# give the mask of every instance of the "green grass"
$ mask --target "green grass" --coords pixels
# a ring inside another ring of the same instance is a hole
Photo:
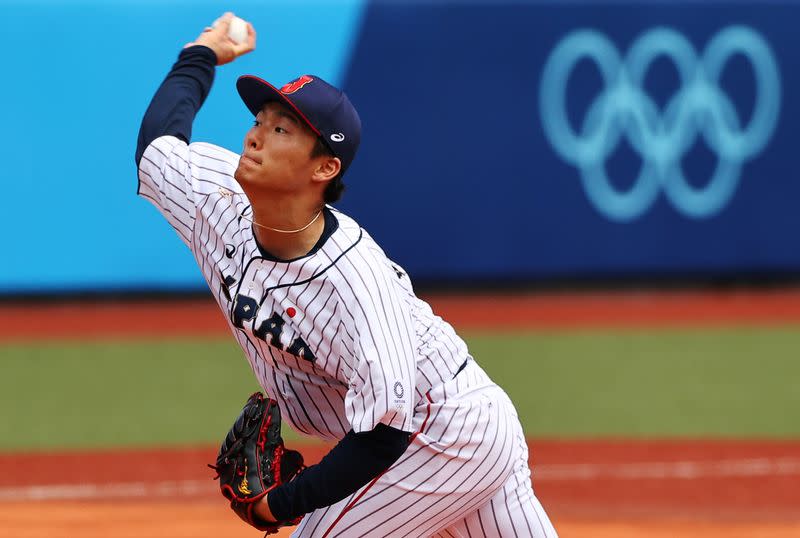
[[[607,436],[800,437],[800,330],[792,328],[739,328],[711,330],[610,331],[466,335],[473,355],[515,401],[528,436]],[[184,340],[149,342],[14,344],[0,347],[0,449],[192,444],[218,441],[237,414],[248,394],[258,388],[243,354],[231,339],[194,341]]]
[[[517,405],[526,433],[532,436],[611,436],[800,437],[800,331],[796,328],[775,329],[740,328],[724,330],[668,330],[641,332],[619,331],[474,337],[469,339],[471,351],[498,384],[504,387]]]
[[[0,449],[63,447],[86,447],[194,443],[220,440],[237,415],[248,395],[259,388],[243,355],[230,340],[206,340],[197,342],[176,340],[153,342],[78,343],[15,345],[0,348],[2,375],[0,379]]]

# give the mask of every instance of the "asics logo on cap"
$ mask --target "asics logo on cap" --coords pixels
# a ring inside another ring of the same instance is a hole
[[[310,75],[304,75],[293,81],[288,83],[281,88],[281,93],[286,94],[291,94],[296,92],[307,84],[314,80]]]
[[[335,133],[331,135],[330,134],[330,139],[335,142],[340,142],[344,141],[345,137],[342,133]]]

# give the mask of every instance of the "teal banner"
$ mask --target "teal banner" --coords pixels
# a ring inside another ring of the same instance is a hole
[[[140,121],[150,99],[184,45],[228,8],[253,23],[258,33],[257,51],[217,70],[215,85],[196,121],[193,138],[238,151],[252,119],[234,89],[236,77],[250,72],[279,85],[303,73],[314,73],[344,87],[362,117],[362,147],[346,177],[347,191],[337,207],[353,215],[418,282],[485,282],[613,279],[774,277],[800,274],[800,178],[797,169],[800,79],[797,34],[799,2],[610,2],[317,0],[147,1],[11,1],[0,3],[7,25],[0,37],[6,56],[0,93],[3,204],[0,219],[4,239],[0,272],[0,294],[100,291],[202,290],[205,286],[188,250],[150,204],[136,197],[135,145]]]

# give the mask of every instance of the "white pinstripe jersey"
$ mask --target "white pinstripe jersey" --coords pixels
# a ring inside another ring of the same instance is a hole
[[[410,432],[413,414],[429,389],[451,379],[468,355],[467,347],[450,325],[434,314],[428,304],[416,297],[407,276],[354,220],[340,212],[333,212],[339,227],[315,253],[284,263],[262,258],[247,218],[250,204],[233,176],[240,156],[215,145],[200,143],[186,144],[175,137],[167,136],[156,139],[145,151],[139,167],[139,193],[159,209],[191,251],[265,393],[279,401],[283,417],[302,433],[330,440],[341,439],[351,428],[357,432],[372,430],[379,422]]]

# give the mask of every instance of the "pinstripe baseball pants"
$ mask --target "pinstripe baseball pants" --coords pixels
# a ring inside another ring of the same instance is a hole
[[[527,445],[513,404],[502,389],[493,383],[473,360],[453,379],[431,390],[426,400],[418,404],[414,419],[415,433],[407,450],[391,468],[354,494],[335,504],[308,514],[294,533],[293,537],[365,537],[376,538],[399,537],[417,538],[430,537],[520,537],[557,538],[557,534],[532,489]]]

